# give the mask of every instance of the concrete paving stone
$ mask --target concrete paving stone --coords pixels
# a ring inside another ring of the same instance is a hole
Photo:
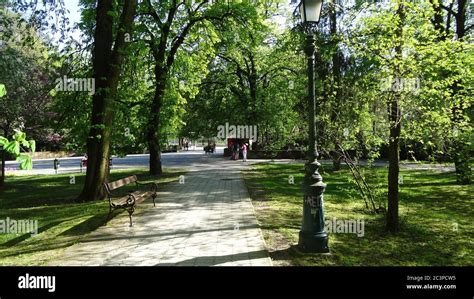
[[[176,183],[168,184],[159,193],[155,209],[150,200],[139,206],[134,215],[134,227],[128,227],[128,216],[125,212],[110,220],[108,225],[99,228],[83,241],[66,249],[64,255],[50,264],[53,265],[109,265],[138,266],[142,265],[217,266],[272,266],[271,260],[266,252],[264,242],[255,217],[253,206],[239,171],[248,166],[224,159],[209,158],[209,160],[199,161],[189,168],[184,185]],[[221,180],[232,177],[232,181]]]

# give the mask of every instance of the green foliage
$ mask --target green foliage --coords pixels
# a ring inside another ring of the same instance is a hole
[[[356,29],[347,38],[348,45],[353,49],[358,60],[367,61],[365,75],[357,84],[365,87],[361,96],[369,99],[373,110],[366,114],[378,128],[384,128],[382,132],[387,132],[389,124],[386,120],[386,107],[384,103],[395,94],[390,88],[397,88],[397,84],[393,85],[389,84],[394,78],[413,79],[420,80],[416,90],[402,90],[398,91],[402,113],[402,141],[413,154],[416,145],[422,145],[417,151],[424,151],[436,158],[449,158],[455,161],[458,150],[451,150],[454,144],[462,143],[469,147],[469,136],[472,136],[472,97],[473,65],[473,46],[467,39],[441,38],[433,25],[434,11],[431,2],[410,2],[393,0],[391,5],[383,9],[367,9],[356,25]],[[404,5],[405,17],[403,21],[403,36],[397,36],[394,31],[397,24],[401,22],[394,11],[402,2]],[[395,55],[395,47],[401,47],[403,55]],[[379,135],[383,144],[387,142],[387,134]]]
[[[8,143],[8,139],[2,136],[0,136],[0,146],[4,147],[6,143],[7,144]]]
[[[32,159],[30,154],[23,153],[28,149],[33,153],[35,152],[36,148],[36,144],[34,140],[26,140],[26,133],[18,131],[13,135],[13,140],[9,141],[6,137],[0,136],[0,147],[7,152],[15,156],[16,160],[20,162],[20,169],[32,169],[33,164],[32,163]]]
[[[49,94],[52,82],[51,77],[53,69],[50,63],[56,56],[48,52],[52,50],[43,39],[36,27],[30,27],[18,20],[19,15],[7,11],[2,17],[1,21],[8,24],[3,28],[5,33],[2,38],[0,61],[0,69],[8,71],[0,71],[0,81],[3,85],[0,89],[0,131],[7,138],[12,137],[14,129],[20,129],[33,139],[37,140],[43,144],[48,143],[47,139],[51,131],[49,124],[51,117],[51,113],[48,109],[51,98]],[[23,39],[28,39],[27,44],[19,42]]]
[[[217,27],[221,30],[216,32],[218,38],[215,47],[215,55],[209,65],[209,73],[199,86],[200,91],[195,100],[188,101],[185,118],[186,124],[181,134],[187,137],[199,137],[195,134],[207,137],[216,137],[217,127],[228,123],[232,125],[256,125],[258,129],[258,144],[269,149],[279,149],[287,144],[295,143],[301,136],[301,127],[304,126],[299,114],[298,107],[304,94],[304,77],[298,76],[305,72],[302,57],[294,51],[294,47],[298,47],[298,35],[288,31],[282,33],[272,25],[271,19],[278,10],[276,3],[262,2],[261,5],[246,8],[246,19],[234,18],[228,20],[225,27]]]
[[[2,97],[6,95],[7,93],[6,88],[4,84],[0,84],[0,97]]]
[[[123,70],[113,107],[115,115],[111,146],[114,154],[143,152],[147,145],[146,131],[157,82],[154,73],[155,64],[163,68],[172,58],[171,66],[162,70],[166,77],[158,128],[162,144],[177,137],[215,137],[218,126],[226,123],[235,124],[257,125],[259,144],[268,149],[279,149],[285,146],[304,147],[307,133],[306,65],[302,48],[305,36],[297,30],[276,26],[277,17],[285,16],[290,21],[290,11],[285,11],[284,1],[238,1],[208,2],[184,1],[173,17],[166,39],[164,61],[156,62],[156,48],[167,30],[165,23],[173,7],[173,0],[160,1],[139,1],[135,25],[125,57]],[[401,91],[402,125],[402,141],[410,152],[422,151],[437,158],[445,158],[458,143],[472,148],[472,87],[474,63],[473,47],[469,35],[457,41],[451,31],[447,39],[441,40],[432,23],[434,12],[430,2],[404,1],[407,13],[402,38],[396,36],[395,29],[399,21],[394,11],[401,0],[393,0],[387,5],[370,2],[327,1],[317,36],[317,110],[318,144],[324,153],[331,152],[337,145],[357,151],[357,155],[372,159],[380,157],[381,150],[388,142],[388,127],[386,102],[392,94],[381,88],[381,83],[397,77],[421,79],[421,88],[415,93]],[[46,137],[56,133],[62,138],[61,145],[69,150],[84,151],[91,117],[91,96],[84,93],[55,92],[53,80],[62,76],[88,78],[92,76],[91,52],[94,34],[96,1],[80,0],[81,19],[78,25],[83,34],[83,43],[66,42],[62,50],[51,47],[38,36],[51,20],[41,22],[39,15],[60,18],[63,2],[47,1],[39,14],[29,16],[15,13],[23,5],[25,9],[31,9],[37,1],[30,0],[15,4],[11,11],[2,15],[7,37],[7,48],[0,58],[0,67],[14,71],[0,78],[8,89],[8,94],[3,94],[0,84],[1,125],[16,129],[24,123],[26,133],[38,141],[38,146],[43,148]],[[113,8],[108,14],[116,20],[120,14],[120,5],[115,1]],[[20,38],[28,40],[28,48],[14,39],[18,31],[25,32]],[[331,16],[334,11],[338,26],[335,32],[331,31]],[[394,48],[401,43],[403,50],[402,58],[394,56]],[[173,44],[182,39],[182,43],[172,57]],[[451,112],[459,108],[459,113],[454,120]],[[466,13],[468,17],[472,14],[472,7],[467,7]],[[340,66],[334,66],[335,56]],[[26,26],[29,20],[34,26]]]
[[[20,154],[20,144],[18,141],[14,140],[9,142],[5,145],[4,146],[4,150],[8,152],[17,156]]]

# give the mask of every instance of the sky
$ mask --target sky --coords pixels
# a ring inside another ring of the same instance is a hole
[[[70,11],[69,12],[68,16],[71,22],[78,22],[80,19],[79,4],[79,0],[64,0],[66,8]]]
[[[71,23],[71,26],[74,26],[74,24],[80,21],[81,14],[80,16],[79,0],[64,0],[66,8],[69,12],[67,16]],[[283,16],[278,16],[273,18],[273,22],[277,23],[280,28],[283,28],[287,26],[287,21],[289,20]],[[81,33],[78,31],[76,31],[72,33],[72,37],[76,40],[80,40]],[[285,10],[289,10],[290,8],[290,0],[288,0],[284,5],[283,9]]]
[[[76,23],[80,21],[81,16],[80,13],[79,4],[79,0],[64,0],[66,8],[69,12],[67,16],[71,24],[71,26],[75,26]],[[72,37],[76,40],[79,40],[81,35],[80,31],[77,30],[72,33]]]

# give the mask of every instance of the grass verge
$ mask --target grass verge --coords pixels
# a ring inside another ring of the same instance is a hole
[[[359,237],[355,234],[332,233],[329,238],[330,255],[319,255],[301,254],[297,249],[298,236],[302,219],[302,196],[301,185],[304,174],[304,164],[257,164],[243,174],[252,198],[260,225],[275,265],[337,266],[474,266],[474,209],[474,186],[457,185],[454,173],[441,173],[433,171],[424,171],[402,170],[403,182],[400,187],[400,211],[401,231],[395,235],[384,231],[384,216],[369,213],[358,193],[357,188],[348,169],[336,172],[320,170],[328,186],[325,193],[325,220],[351,220],[364,219],[364,237]],[[386,199],[387,182],[387,168],[362,168],[366,178],[381,199]],[[289,176],[294,176],[295,185],[289,184]]]
[[[80,192],[85,178],[85,174],[74,174],[19,176],[7,177],[5,189],[0,189],[0,220],[8,218],[17,220],[25,219],[38,221],[38,234],[34,236],[30,234],[0,234],[0,266],[25,266],[44,265],[60,255],[64,249],[78,242],[89,233],[105,223],[108,212],[108,200],[80,203],[75,203],[74,200]],[[185,173],[180,170],[167,170],[158,178],[148,175],[146,168],[111,171],[110,182],[133,174],[137,175],[139,180],[145,182],[156,181],[160,189],[166,183],[178,180],[179,175]],[[71,175],[75,175],[75,184],[71,184]],[[115,217],[122,212],[117,211],[114,215]]]

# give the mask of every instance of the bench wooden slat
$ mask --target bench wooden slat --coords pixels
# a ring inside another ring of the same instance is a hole
[[[137,177],[135,175],[124,178],[113,182],[107,183],[107,186],[110,191],[114,190],[123,186],[137,181]]]
[[[146,200],[148,196],[152,194],[152,192],[148,191],[143,192],[141,191],[135,191],[137,192],[133,192],[133,194],[135,197],[135,203],[138,204]]]

